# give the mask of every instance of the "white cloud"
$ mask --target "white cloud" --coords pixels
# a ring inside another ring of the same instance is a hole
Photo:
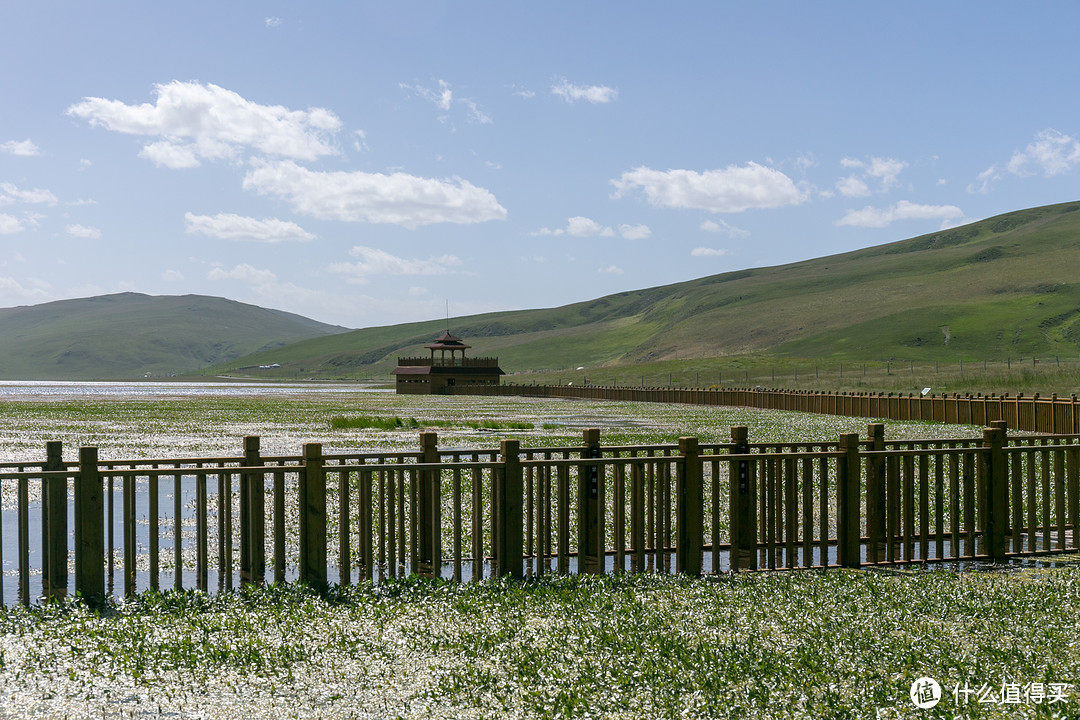
[[[1016,175],[1027,176],[1041,171],[1044,176],[1050,177],[1067,172],[1080,163],[1080,141],[1053,129],[1048,129],[1037,134],[1034,141],[1023,150],[1014,153],[1008,164],[1008,170]]]
[[[552,86],[551,93],[562,98],[569,104],[579,100],[584,100],[593,104],[605,104],[615,101],[618,96],[618,90],[610,87],[601,85],[587,86],[576,85],[569,82],[566,78],[562,78],[558,83]]]
[[[198,167],[202,164],[194,147],[177,144],[167,141],[146,144],[137,156],[151,161],[157,166],[172,169],[184,169]]]
[[[699,229],[705,232],[725,234],[733,238],[744,238],[749,236],[750,232],[744,229],[733,226],[722,220],[715,221],[708,219],[701,223]]]
[[[645,225],[639,225],[633,226],[626,224],[620,224],[618,228],[620,236],[628,240],[641,240],[649,238],[652,234],[651,229]]]
[[[455,98],[454,93],[449,83],[440,79],[438,83],[438,88],[428,88],[421,85],[411,85],[400,82],[399,87],[405,90],[412,91],[435,105],[437,109],[446,112],[450,111],[455,102],[465,106],[467,110],[467,116],[470,122],[477,122],[481,124],[489,124],[493,122],[491,116],[481,109],[474,100],[467,98]],[[449,116],[442,115],[438,119],[445,122]]]
[[[101,229],[89,226],[85,226],[80,224],[70,224],[66,226],[66,233],[72,237],[86,239],[100,239],[102,235]]]
[[[232,270],[225,270],[220,267],[213,268],[207,275],[208,280],[233,280],[257,286],[271,284],[277,282],[277,277],[271,270],[258,269],[246,263],[235,266]]]
[[[163,281],[170,282],[177,282],[182,281],[186,278],[179,270],[169,269],[162,273],[161,278]]]
[[[967,186],[967,192],[971,194],[985,194],[990,191],[994,183],[1001,178],[1001,173],[996,164],[990,167],[976,176],[976,181]]]
[[[279,27],[283,22],[281,18],[274,16],[264,18],[264,23],[265,27],[270,28]]]
[[[797,187],[790,178],[780,171],[751,162],[742,167],[735,166],[702,172],[681,169],[662,171],[642,167],[623,173],[620,179],[609,181],[616,187],[615,198],[636,188],[641,188],[652,205],[660,207],[701,209],[711,212],[739,212],[750,209],[773,208],[803,203],[807,195]]]
[[[529,234],[533,236],[555,236],[568,235],[576,237],[614,237],[615,231],[609,226],[604,226],[589,218],[581,216],[568,218],[566,227],[560,228],[542,228]]]
[[[867,180],[875,180],[880,182],[880,192],[886,192],[897,184],[899,174],[908,166],[906,162],[890,158],[871,157],[869,161],[846,157],[841,160],[841,166],[862,171],[858,174],[853,174],[837,181],[836,185],[838,192],[847,197],[865,197],[872,193]]]
[[[703,247],[697,247],[690,252],[691,256],[696,257],[718,257],[728,255],[728,250],[722,249]]]
[[[332,272],[347,275],[350,282],[363,283],[371,276],[430,275],[441,275],[449,273],[454,268],[462,265],[462,261],[453,255],[444,255],[423,260],[400,258],[380,249],[363,246],[355,246],[349,251],[351,256],[358,258],[356,262],[335,263],[328,268]]]
[[[398,172],[389,175],[360,172],[316,172],[301,167],[289,160],[272,163],[259,162],[244,176],[243,187],[263,195],[271,195],[287,199],[298,212],[321,219],[345,221],[395,224],[410,228],[442,222],[466,224],[505,219],[507,212],[490,192],[459,178],[444,180],[422,178]]]
[[[611,265],[609,266],[598,268],[598,272],[602,273],[620,275],[624,274],[623,269],[615,265]]]
[[[251,241],[273,243],[288,241],[308,242],[315,239],[315,235],[308,232],[295,223],[274,218],[258,219],[232,214],[220,213],[214,216],[198,215],[189,212],[185,214],[186,232],[192,234],[200,234],[221,239],[237,241]]]
[[[836,187],[839,193],[846,197],[864,197],[871,194],[868,186],[864,181],[853,175],[841,179],[836,182]]]
[[[19,219],[11,215],[0,213],[0,235],[9,235],[19,233],[25,229]]]
[[[0,205],[8,205],[18,203],[55,205],[58,201],[56,196],[50,191],[36,188],[31,190],[21,190],[15,185],[11,183],[0,183]]]
[[[330,110],[319,108],[298,111],[279,106],[262,105],[249,101],[237,93],[212,84],[175,81],[155,87],[156,104],[127,105],[120,101],[89,97],[67,109],[69,115],[85,119],[92,125],[127,134],[161,137],[160,141],[148,144],[139,155],[161,165],[172,168],[192,167],[202,161],[235,157],[244,147],[268,155],[306,160],[337,154],[331,138],[341,127],[341,121]]]
[[[589,218],[581,216],[576,216],[568,219],[566,231],[569,235],[576,237],[590,237],[597,236],[610,237],[614,235],[612,228],[604,226]]]
[[[353,143],[353,147],[358,151],[368,151],[369,148],[366,142],[366,134],[364,130],[355,130],[353,134],[355,137]]]
[[[20,280],[10,277],[0,277],[0,299],[5,305],[24,304],[35,304],[48,301],[53,299],[48,283],[34,278]]]
[[[952,222],[964,217],[963,211],[958,207],[951,205],[931,205],[917,204],[902,200],[888,208],[881,209],[867,206],[861,210],[851,210],[844,217],[837,221],[835,225],[877,228],[885,227],[896,221],[915,219],[938,219],[942,221],[943,227]]]
[[[26,157],[35,156],[40,154],[40,150],[37,145],[29,139],[22,141],[7,141],[0,144],[0,151],[6,152],[12,155]]]

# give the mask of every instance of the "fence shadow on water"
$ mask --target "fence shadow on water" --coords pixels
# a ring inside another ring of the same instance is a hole
[[[1010,437],[1000,421],[979,439],[885,442],[883,425],[871,424],[865,437],[846,433],[833,442],[753,443],[744,427],[731,428],[731,442],[706,444],[687,436],[676,445],[603,446],[598,430],[585,430],[580,446],[524,448],[515,440],[503,440],[497,449],[440,450],[436,433],[420,433],[417,451],[388,453],[324,454],[319,443],[306,444],[298,456],[261,456],[259,437],[246,437],[242,455],[223,457],[99,461],[96,448],[80,448],[77,461],[65,461],[60,443],[48,443],[42,463],[0,463],[0,561],[3,567],[0,602],[32,602],[77,591],[91,603],[152,588],[226,591],[239,584],[302,580],[314,584],[355,583],[417,573],[465,582],[495,576],[531,577],[551,573],[670,572],[696,574],[759,569],[852,567],[1019,556],[1080,549],[1075,529],[1080,515],[1080,435]]]

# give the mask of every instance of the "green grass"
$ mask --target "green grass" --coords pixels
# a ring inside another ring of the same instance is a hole
[[[464,427],[481,430],[532,429],[536,426],[531,423],[518,421],[470,420],[457,422],[453,421],[427,420],[420,421],[414,418],[360,416],[353,417],[341,416],[335,416],[330,419],[330,426],[334,429],[368,429],[391,430],[408,430],[429,427],[441,428],[458,427]]]
[[[821,364],[903,361],[950,363],[1005,360],[1010,357],[1076,357],[1080,350],[1080,287],[1072,271],[1080,262],[1080,202],[1021,210],[959,228],[856,251],[781,266],[731,272],[660,287],[625,292],[555,308],[489,314],[453,319],[453,331],[473,346],[472,355],[496,355],[507,373],[550,372],[572,373],[579,366],[596,375],[640,375],[644,364],[690,359],[722,361],[767,356],[780,363],[804,357]],[[363,330],[303,342],[218,367],[221,372],[242,364],[282,363],[276,376],[387,379],[399,355],[427,354],[423,346],[445,328],[442,320]]]
[[[526,583],[493,582],[467,585],[412,579],[315,593],[300,586],[249,589],[211,599],[194,593],[145,594],[97,615],[76,604],[0,613],[0,707],[22,714],[129,717],[181,712],[204,717],[279,717],[772,718],[961,717],[1074,716],[1080,697],[1055,706],[957,704],[949,693],[934,712],[916,710],[908,697],[914,679],[929,675],[945,686],[1013,683],[1076,683],[1080,675],[1080,647],[1075,641],[1075,619],[1080,613],[1080,565],[1026,572],[798,572],[725,576],[698,580],[656,575],[554,578]]]
[[[147,718],[163,717],[250,718],[477,717],[901,718],[954,717],[1078,716],[1078,697],[1063,706],[956,706],[950,697],[933,711],[916,710],[907,697],[914,678],[931,675],[949,688],[956,684],[1080,682],[1080,645],[1076,641],[1076,618],[1080,616],[1080,563],[1069,557],[1056,569],[1042,568],[1043,559],[1023,571],[802,571],[733,575],[696,579],[649,575],[461,585],[412,579],[317,593],[296,584],[208,597],[192,592],[139,595],[96,614],[76,603],[0,612],[0,717]],[[672,443],[687,434],[709,443],[728,439],[731,425],[748,425],[753,442],[835,440],[841,432],[865,432],[866,419],[657,404],[408,396],[327,389],[317,392],[266,391],[253,397],[36,397],[0,403],[0,439],[6,459],[41,460],[46,440],[63,440],[67,459],[82,445],[100,445],[102,458],[240,455],[245,434],[261,435],[264,455],[298,453],[301,438],[325,441],[327,451],[417,449],[419,433],[360,428],[337,432],[327,426],[331,417],[407,418],[453,424],[439,429],[439,447],[496,447],[500,436],[474,433],[471,423],[532,424],[521,444],[543,446],[580,444],[582,427],[600,426],[604,444]],[[888,438],[979,437],[981,429],[910,422],[886,425]],[[10,503],[14,485],[5,482],[3,501]]]

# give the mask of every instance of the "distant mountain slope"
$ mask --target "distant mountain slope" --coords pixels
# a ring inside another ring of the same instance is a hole
[[[297,315],[218,298],[194,295],[178,296],[150,296],[131,292],[90,298],[58,301],[39,305],[0,309],[0,379],[47,379],[70,380],[116,379],[189,373],[251,353],[308,339],[346,331],[339,327],[323,324]]]
[[[474,347],[472,355],[496,354],[507,372],[605,365],[627,365],[661,359],[766,354],[795,357],[853,359],[979,359],[1026,355],[1072,355],[1080,350],[1080,208],[1079,202],[1022,210],[949,230],[847,253],[775,267],[737,271],[661,287],[625,292],[558,308],[496,313],[451,319],[451,330]],[[272,362],[281,364],[280,376],[367,377],[386,379],[398,355],[427,353],[421,348],[447,327],[444,320],[366,329],[312,340],[238,360],[219,369]]]

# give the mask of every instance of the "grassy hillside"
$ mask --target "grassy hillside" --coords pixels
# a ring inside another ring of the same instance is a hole
[[[578,366],[620,368],[677,359],[768,355],[774,358],[812,358],[831,361],[913,360],[954,362],[1039,355],[1075,357],[1080,345],[1080,202],[1022,210],[957,228],[884,245],[788,265],[726,273],[672,285],[622,293],[557,308],[488,314],[451,319],[451,330],[474,346],[473,355],[496,354],[507,372],[572,369]],[[446,328],[443,320],[355,331],[311,340],[220,366],[216,372],[273,362],[282,364],[281,376],[387,378],[399,354],[425,353],[421,347]]]
[[[32,306],[0,309],[0,379],[52,379],[85,380],[163,376],[188,373],[250,353],[344,330],[296,315],[219,298],[199,296],[148,296],[132,292],[84,299],[67,300]]]

